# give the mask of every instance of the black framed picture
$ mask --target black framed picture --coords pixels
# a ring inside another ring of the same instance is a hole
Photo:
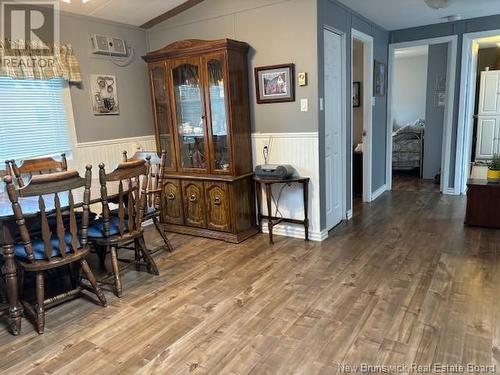
[[[295,101],[295,95],[294,64],[284,64],[280,65],[266,66],[255,68],[255,77],[256,95],[257,103],[262,104],[268,103],[289,102]]]
[[[387,71],[385,63],[375,60],[374,63],[374,93],[373,95],[377,97],[385,96],[386,90],[386,71]]]
[[[353,107],[360,107],[361,105],[361,82],[353,82],[352,93],[352,99]]]

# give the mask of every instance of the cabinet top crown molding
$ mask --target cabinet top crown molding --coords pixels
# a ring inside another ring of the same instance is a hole
[[[176,41],[160,49],[149,52],[144,56],[142,58],[147,62],[152,62],[168,58],[189,55],[196,55],[216,50],[227,50],[225,49],[237,50],[246,52],[249,48],[249,45],[245,42],[238,41],[230,39],[206,40],[194,39],[188,39],[186,40]]]

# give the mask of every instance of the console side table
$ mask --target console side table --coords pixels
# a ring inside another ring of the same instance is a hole
[[[258,215],[258,224],[260,225],[262,220],[267,220],[268,222],[269,240],[270,244],[274,244],[273,237],[273,227],[283,222],[304,225],[305,233],[305,240],[309,242],[309,230],[308,207],[308,190],[310,178],[308,177],[294,177],[286,180],[276,179],[263,179],[258,177],[254,177],[256,187]],[[302,185],[303,193],[304,219],[302,220],[287,218],[272,216],[272,185],[277,184],[289,184],[292,183],[298,183]],[[264,186],[268,215],[263,215],[261,205],[262,205],[261,198],[261,194],[262,185]]]

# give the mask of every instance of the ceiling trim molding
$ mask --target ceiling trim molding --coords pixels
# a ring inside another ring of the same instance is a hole
[[[188,0],[176,7],[154,18],[141,25],[140,28],[149,29],[156,25],[177,15],[195,6],[204,1],[205,0]]]

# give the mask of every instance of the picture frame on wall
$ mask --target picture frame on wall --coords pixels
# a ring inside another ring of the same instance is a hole
[[[353,107],[356,108],[360,107],[361,105],[361,82],[353,82],[352,93],[352,99]]]
[[[385,96],[386,90],[386,86],[387,78],[386,80],[387,72],[387,65],[380,61],[374,60],[374,91],[373,96],[380,97]]]
[[[120,113],[117,89],[116,76],[107,74],[90,74],[90,90],[92,106],[93,115],[117,115]]]
[[[295,101],[295,69],[294,64],[285,64],[259,67],[254,68],[256,93],[256,99],[258,104],[289,102]]]

